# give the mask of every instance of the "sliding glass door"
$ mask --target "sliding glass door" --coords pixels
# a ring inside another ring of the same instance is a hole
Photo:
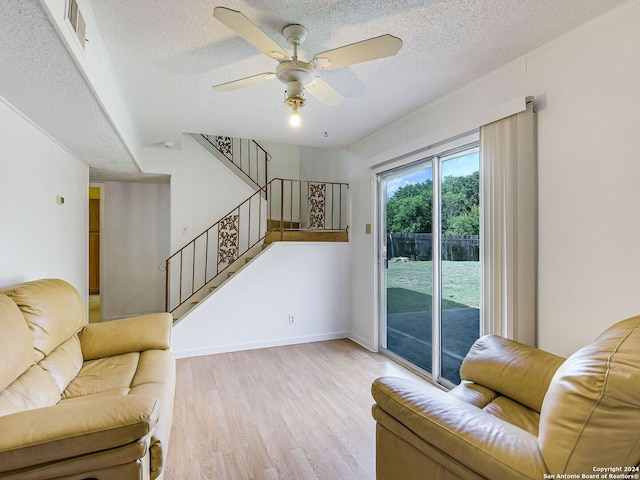
[[[439,376],[456,384],[460,382],[459,369],[464,357],[473,343],[479,337],[480,325],[480,250],[479,171],[479,151],[476,149],[440,158],[441,199],[440,204],[441,218],[440,233],[440,331],[441,369]]]
[[[479,335],[480,270],[479,253],[480,246],[479,227],[479,150],[474,146],[442,155],[426,158],[410,165],[384,172],[379,175],[381,268],[382,347],[432,375],[435,380],[448,386],[459,383],[459,367],[471,345]]]
[[[424,161],[406,168],[396,169],[381,176],[385,219],[381,229],[385,231],[383,244],[387,248],[383,258],[384,291],[386,308],[386,328],[383,335],[383,346],[428,372],[432,371],[432,345],[433,253],[432,216],[433,194],[433,170],[431,161]]]

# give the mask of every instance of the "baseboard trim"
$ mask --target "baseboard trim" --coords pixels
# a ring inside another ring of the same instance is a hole
[[[364,339],[364,338],[352,333],[349,333],[348,338],[354,342],[358,344],[364,348],[372,352],[376,353],[380,350],[379,349],[374,347],[368,340]]]
[[[309,335],[297,337],[292,337],[262,341],[250,342],[237,344],[217,345],[192,349],[182,350],[173,350],[174,357],[178,359],[241,351],[283,346],[332,340],[351,338],[348,331]]]

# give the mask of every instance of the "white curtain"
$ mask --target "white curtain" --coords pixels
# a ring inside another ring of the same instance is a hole
[[[528,102],[525,111],[484,126],[480,130],[481,176],[481,236],[483,240],[481,253],[482,277],[481,333],[493,333],[531,345],[536,346],[537,218],[537,173],[535,149],[535,118],[532,102]]]

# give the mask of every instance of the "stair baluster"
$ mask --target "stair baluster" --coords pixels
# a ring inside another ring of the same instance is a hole
[[[267,244],[274,241],[348,241],[349,186],[345,183],[286,179],[276,178],[262,187],[210,227],[169,257],[165,262],[166,278],[165,311],[173,312],[216,279],[261,242]]]

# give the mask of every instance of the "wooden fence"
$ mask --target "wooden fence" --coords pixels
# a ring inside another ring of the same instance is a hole
[[[387,258],[390,260],[394,258],[406,258],[413,261],[428,261],[432,260],[432,245],[433,243],[432,234],[428,233],[389,233],[387,239]],[[480,243],[479,236],[469,235],[442,235],[441,255],[443,260],[458,261],[479,261],[479,253]]]

